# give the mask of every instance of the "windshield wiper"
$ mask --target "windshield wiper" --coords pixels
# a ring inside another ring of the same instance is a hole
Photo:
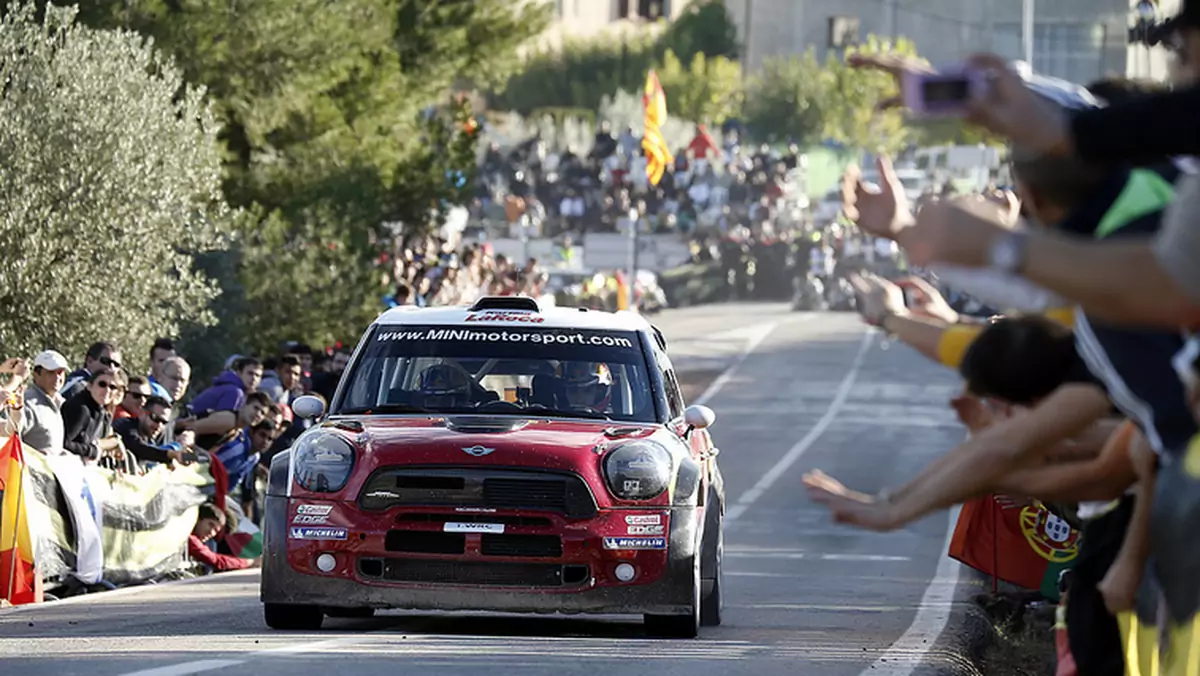
[[[345,409],[338,412],[339,415],[349,415],[375,413],[379,414],[396,413],[429,413],[431,412],[421,407],[408,404],[394,403],[386,403],[373,406]]]
[[[583,410],[569,411],[546,409],[547,410],[527,411],[528,417],[549,417],[572,418],[580,418],[604,420],[613,420],[606,414],[596,411]]]

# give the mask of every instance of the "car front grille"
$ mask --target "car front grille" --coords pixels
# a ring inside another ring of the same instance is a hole
[[[569,587],[583,585],[591,578],[587,565],[524,563],[468,562],[395,558],[380,559],[360,559],[359,570],[362,575],[394,582],[489,586],[540,587]]]
[[[533,557],[558,558],[563,555],[562,539],[555,535],[485,534],[481,537],[481,553],[486,556],[511,557]]]
[[[379,511],[398,506],[446,506],[500,509],[524,509],[556,512],[575,519],[593,518],[597,512],[597,504],[587,484],[576,474],[505,469],[475,469],[424,467],[390,467],[377,470],[368,480],[359,495],[359,506],[366,511]]]

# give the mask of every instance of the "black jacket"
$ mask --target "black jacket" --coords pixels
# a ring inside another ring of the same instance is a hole
[[[137,417],[131,417],[114,422],[113,428],[121,437],[126,450],[142,461],[166,464],[170,459],[167,453],[167,449],[159,445],[153,440],[147,439],[142,435]]]
[[[108,424],[108,413],[94,399],[90,391],[85,389],[66,401],[61,408],[64,426],[64,438],[63,447],[68,452],[90,460],[98,460],[101,453],[97,444]]]
[[[1084,111],[1073,117],[1071,129],[1077,154],[1083,159],[1095,162],[1141,162],[1159,160],[1171,156],[1200,154],[1200,124],[1195,123],[1200,115],[1200,85],[1167,93],[1150,95],[1110,107]]]

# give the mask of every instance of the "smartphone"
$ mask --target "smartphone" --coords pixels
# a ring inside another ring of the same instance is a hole
[[[967,69],[956,69],[937,73],[905,73],[903,87],[905,106],[917,117],[956,117],[965,115],[967,103],[974,98],[980,97],[985,91],[987,81],[983,73]]]

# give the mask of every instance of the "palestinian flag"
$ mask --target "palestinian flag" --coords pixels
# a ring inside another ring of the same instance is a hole
[[[1020,509],[1004,509],[991,495],[964,503],[948,551],[949,556],[983,573],[1026,589],[1039,591],[1046,598],[1056,602],[1059,598],[1058,579],[1061,571],[1070,568],[1078,554],[1080,533],[1040,503]]]
[[[221,548],[223,552],[244,559],[255,559],[261,557],[263,550],[263,540],[261,530],[248,518],[244,514],[241,507],[236,500],[227,500],[225,507],[227,522]]]

